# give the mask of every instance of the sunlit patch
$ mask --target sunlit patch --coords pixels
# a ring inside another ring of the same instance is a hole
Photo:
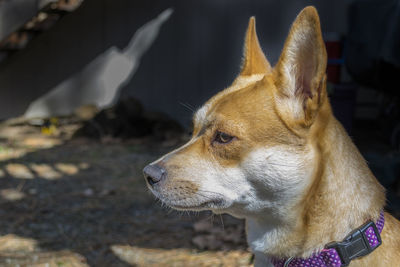
[[[27,153],[27,149],[17,148],[2,147],[4,148],[0,149],[0,161],[3,161],[8,160],[14,158],[19,158],[23,156]]]
[[[199,253],[194,253],[192,249],[171,249],[149,248],[143,248],[135,246],[123,245],[112,245],[111,250],[118,258],[127,263],[134,266],[211,266],[252,266],[251,261],[251,253],[247,251],[234,250],[232,251],[206,251]]]
[[[22,164],[15,163],[11,163],[6,165],[6,169],[7,171],[12,177],[20,179],[32,179],[36,177],[34,175],[29,168]]]
[[[73,164],[63,163],[58,163],[54,165],[56,169],[64,174],[69,175],[74,175],[78,173],[79,171],[79,167]]]
[[[80,163],[79,162],[78,167],[82,170],[84,170],[89,168],[90,167],[88,163],[84,162]]]
[[[45,148],[49,148],[62,144],[62,141],[58,139],[54,138],[49,138],[44,136],[41,136],[37,137],[29,137],[22,140],[22,145],[29,147],[36,148],[41,148],[41,149]]]
[[[55,163],[54,167],[46,163],[34,163],[27,165],[22,164],[18,163],[10,163],[5,166],[6,171],[11,177],[19,179],[29,179],[40,178],[50,180],[54,180],[59,179],[66,175],[70,176],[78,174],[80,170],[84,170],[89,168],[91,166],[87,163],[72,164],[70,163]],[[0,168],[0,178],[6,176],[6,172]]]
[[[0,236],[0,253],[10,252],[17,251],[31,252],[36,250],[38,246],[37,245],[37,241],[33,239],[21,237],[18,236],[13,234],[9,234],[4,236]]]
[[[71,266],[80,267],[88,267],[86,260],[82,255],[73,252],[69,250],[55,251],[45,251],[41,250],[38,244],[38,241],[30,238],[22,237],[12,234],[8,234],[4,236],[0,236],[0,244],[1,266],[33,266],[37,267],[54,266],[73,267]]]
[[[2,189],[4,190],[0,190],[0,196],[4,199],[10,201],[17,201],[23,199],[25,196],[26,195],[22,192],[15,189]]]
[[[53,169],[50,165],[46,164],[31,164],[30,167],[33,171],[34,170],[38,177],[49,180],[53,180],[58,179],[62,177],[62,174],[59,172]]]

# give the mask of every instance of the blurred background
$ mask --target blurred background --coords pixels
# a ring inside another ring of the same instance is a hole
[[[300,10],[307,5],[314,5],[319,13],[328,54],[328,92],[335,113],[361,151],[376,176],[387,189],[388,210],[400,218],[400,0],[339,0],[333,1],[277,0],[162,0],[0,0],[0,266],[251,266],[251,255],[245,242],[243,222],[226,215],[214,217],[211,213],[181,214],[164,208],[147,192],[141,170],[150,161],[188,140],[193,112],[215,93],[229,86],[238,73],[242,56],[243,40],[249,17],[255,15],[260,42],[271,64],[276,63],[291,24]]]

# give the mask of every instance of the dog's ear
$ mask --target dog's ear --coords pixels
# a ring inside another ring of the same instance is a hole
[[[272,69],[264,54],[260,46],[257,35],[256,31],[255,22],[255,18],[251,17],[249,21],[248,27],[247,29],[244,47],[244,57],[240,74],[245,76],[249,75],[258,74],[263,74],[268,72]]]
[[[326,97],[326,89],[325,76],[327,62],[326,49],[322,37],[319,18],[316,9],[310,6],[303,9],[297,17],[292,26],[286,41],[280,58],[275,68],[276,82],[278,93],[277,101],[278,109],[286,115],[291,117],[297,123],[307,126],[311,126],[319,108]]]

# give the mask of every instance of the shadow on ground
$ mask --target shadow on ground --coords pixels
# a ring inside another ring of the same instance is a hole
[[[146,145],[139,142],[117,142],[104,144],[78,139],[49,148],[37,150],[18,157],[6,160],[0,162],[0,233],[5,243],[10,244],[4,249],[0,248],[0,265],[51,263],[56,266],[83,266],[86,261],[91,266],[152,266],[168,265],[173,259],[177,266],[185,266],[184,261],[197,261],[206,266],[221,264],[219,260],[210,262],[210,256],[223,258],[229,253],[242,259],[233,261],[234,265],[225,264],[225,266],[245,266],[249,264],[250,255],[247,251],[243,232],[243,223],[228,216],[216,217],[210,229],[196,231],[193,224],[203,220],[211,222],[210,213],[184,214],[168,211],[155,201],[146,188],[141,169],[147,164],[172,147],[158,144]],[[210,235],[198,238],[198,232],[223,232],[221,219],[227,231],[236,232],[236,237],[226,240],[207,240]],[[199,246],[212,251],[207,252],[199,250]],[[208,259],[208,263],[202,262],[201,255]],[[209,242],[218,244],[211,248]],[[72,251],[78,254],[67,254]]]

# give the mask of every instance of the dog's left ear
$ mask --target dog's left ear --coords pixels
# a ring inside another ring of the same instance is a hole
[[[270,71],[271,67],[262,50],[257,37],[255,22],[255,18],[251,17],[249,21],[247,30],[246,35],[244,47],[244,57],[241,70],[240,75],[246,76],[256,74],[264,74]]]
[[[297,17],[292,26],[286,41],[280,58],[275,68],[276,82],[278,91],[277,104],[277,108],[294,122],[298,125],[309,126],[312,124],[320,106],[326,96],[325,84],[327,59],[325,46],[322,37],[319,18],[316,9],[310,6],[303,9]]]

